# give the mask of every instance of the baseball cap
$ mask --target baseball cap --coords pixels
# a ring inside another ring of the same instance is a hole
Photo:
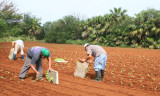
[[[84,45],[84,50],[87,50],[85,48],[91,44],[87,43]]]
[[[41,50],[44,57],[48,57],[50,53],[48,52],[50,51],[44,48]]]

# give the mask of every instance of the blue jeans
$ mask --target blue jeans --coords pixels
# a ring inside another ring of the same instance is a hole
[[[95,71],[97,71],[104,70],[106,65],[107,57],[107,55],[105,54],[103,54],[97,57],[96,58],[94,63],[94,67]]]

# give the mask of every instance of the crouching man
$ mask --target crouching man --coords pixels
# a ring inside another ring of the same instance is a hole
[[[14,54],[13,59],[14,61],[18,52],[19,54],[20,49],[21,51],[21,58],[23,61],[24,57],[24,51],[23,50],[24,46],[24,42],[21,40],[15,40],[17,41],[12,41],[12,48],[14,48]]]
[[[27,73],[30,68],[31,66],[31,69],[37,74],[35,75],[39,77],[38,78],[36,77],[38,80],[41,80],[43,75],[42,64],[42,60],[45,58],[47,58],[49,62],[49,68],[50,72],[52,70],[51,65],[51,56],[49,50],[47,48],[36,46],[37,47],[32,47],[28,50],[25,63],[23,66],[19,75],[19,77],[21,80],[25,80],[24,79]],[[36,69],[34,66],[36,63]]]
[[[104,76],[104,70],[106,65],[107,57],[106,51],[100,46],[96,45],[89,45],[88,43],[84,45],[84,48],[86,52],[87,50],[87,54],[88,56],[84,59],[79,59],[80,62],[85,62],[90,59],[89,63],[93,63],[94,61],[94,67],[96,74],[96,79],[93,80],[96,81],[101,81],[101,80]],[[94,58],[94,60],[91,59],[92,55]]]

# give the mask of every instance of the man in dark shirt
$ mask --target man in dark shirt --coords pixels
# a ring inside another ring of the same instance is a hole
[[[32,47],[28,50],[25,63],[23,66],[19,75],[19,77],[22,81],[24,79],[27,73],[31,66],[32,69],[36,74],[37,77],[38,75],[37,79],[40,80],[42,79],[43,72],[42,67],[42,62],[43,58],[47,58],[49,62],[49,68],[50,72],[52,70],[51,65],[51,56],[48,49],[44,47],[43,47],[35,46],[37,47]],[[36,69],[34,66],[36,63]]]
[[[89,55],[85,58],[87,59],[79,59],[80,62],[84,62],[90,59],[91,59],[92,55],[94,58],[94,60],[90,60],[89,63],[93,63],[94,61],[94,67],[96,74],[96,79],[93,80],[96,81],[101,81],[101,80],[104,76],[104,70],[106,65],[107,55],[106,51],[100,46],[96,45],[89,45],[88,43],[84,45],[84,48],[86,52],[87,50],[87,55]]]

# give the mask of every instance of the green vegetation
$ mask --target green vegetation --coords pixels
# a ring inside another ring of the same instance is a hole
[[[88,43],[84,40],[79,40],[81,39],[74,40],[70,39],[65,42],[68,44],[74,44],[85,45],[83,44]]]
[[[41,28],[40,24],[40,19],[37,18],[32,16],[29,14],[21,14],[17,13],[17,11],[16,7],[12,2],[10,3],[6,1],[2,1],[1,3],[0,1],[0,40],[1,42],[8,41],[7,42],[18,39],[23,39],[24,41],[29,40],[35,40],[38,35],[40,34]]]
[[[61,58],[58,58],[54,59],[54,61],[65,61],[65,60]]]
[[[0,42],[9,42],[20,39],[24,41],[37,41],[36,38],[37,37],[29,36],[21,35],[16,37],[12,36],[4,37],[0,38]]]
[[[108,46],[116,47],[117,46],[122,47],[126,47],[145,48],[160,48],[160,24],[160,11],[153,9],[149,9],[145,11],[143,11],[136,15],[136,18],[132,17],[130,17],[126,14],[126,10],[122,10],[121,8],[114,8],[114,10],[109,10],[112,12],[109,14],[107,14],[103,16],[99,16],[89,19],[80,25],[82,26],[84,30],[82,33],[82,37],[87,40],[96,44],[102,43],[103,45]]]
[[[46,70],[46,75],[45,75],[48,81],[49,70]]]
[[[84,43],[89,42],[92,44],[97,44],[105,46],[118,47],[126,47],[143,48],[160,49],[160,12],[159,10],[151,9],[143,10],[139,13],[134,16],[136,17],[131,17],[126,14],[127,10],[123,10],[120,8],[115,8],[108,13],[103,16],[97,16],[90,18],[86,20],[82,20],[78,17],[71,15],[66,16],[56,21],[51,22],[47,22],[42,26],[40,22],[40,19],[30,15],[31,14],[21,14],[17,13],[17,10],[15,6],[12,2],[10,3],[6,1],[2,1],[4,2],[0,2],[0,42],[4,42],[5,41],[9,42],[16,39],[23,39],[24,41],[41,40],[42,40],[49,43],[54,43],[81,44],[86,44]]]
[[[51,82],[55,81],[54,80],[54,78],[53,77],[49,77],[49,70],[46,70],[46,75],[45,75],[47,80]]]
[[[66,40],[72,40],[81,39],[81,29],[79,28],[80,20],[77,18],[71,15],[67,16],[66,16],[62,19],[60,19],[56,21],[52,22],[48,22],[44,24],[44,30],[43,28],[44,32],[42,33],[45,33],[45,37],[44,38],[46,42],[53,43],[51,42],[58,43],[66,43]]]

